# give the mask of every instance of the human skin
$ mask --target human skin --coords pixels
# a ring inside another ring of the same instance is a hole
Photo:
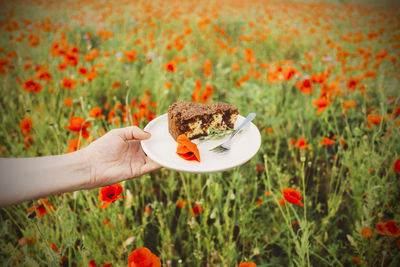
[[[114,184],[132,178],[137,177],[160,168],[161,166],[148,158],[141,147],[140,141],[151,138],[151,134],[146,132],[135,126],[112,130],[83,149],[67,154],[29,158],[0,158],[0,165],[0,208],[23,202],[62,193],[94,188]]]

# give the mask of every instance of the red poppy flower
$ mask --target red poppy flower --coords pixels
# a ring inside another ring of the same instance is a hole
[[[40,80],[42,80],[48,83],[51,81],[52,77],[50,73],[44,70],[42,70],[37,74],[36,78]]]
[[[88,72],[87,68],[85,67],[79,67],[78,69],[78,73],[85,76]]]
[[[73,102],[71,97],[68,97],[64,100],[63,105],[63,106],[68,107],[72,107]]]
[[[48,199],[47,198],[42,200],[41,199],[40,204],[39,204],[35,206],[28,208],[29,211],[34,211],[36,210],[38,217],[41,217],[48,213],[48,211],[54,212],[55,210],[55,208],[51,205],[53,204],[47,203]]]
[[[204,90],[200,97],[201,98],[201,102],[204,104],[208,102],[211,97],[213,93],[213,86],[211,85],[206,85]]]
[[[372,230],[370,228],[364,227],[361,233],[364,237],[368,239],[372,237]]]
[[[65,62],[69,64],[71,66],[76,66],[79,62],[79,57],[77,55],[73,54],[68,54],[64,55]]]
[[[400,174],[400,158],[398,158],[393,164],[393,165],[392,169],[398,173]]]
[[[165,69],[170,72],[175,72],[177,68],[176,63],[172,61],[171,62],[167,62],[165,65]]]
[[[34,140],[32,136],[29,135],[24,138],[25,149],[27,150],[29,149],[31,144],[32,144]]]
[[[95,107],[91,109],[89,113],[89,117],[94,118],[104,118],[104,115],[102,115],[101,110],[101,108],[99,107]]]
[[[125,53],[125,56],[127,60],[127,62],[131,62],[136,60],[136,51],[134,50],[130,51],[126,51]]]
[[[81,144],[80,140],[78,139],[80,138],[76,138],[71,140],[70,140],[68,144],[69,149],[68,147],[67,153],[70,153],[78,150],[78,149]]]
[[[88,122],[84,122],[86,121],[82,118],[78,116],[73,116],[75,117],[70,118],[68,127],[67,125],[65,128],[69,130],[74,132],[78,132],[87,128],[91,126],[92,125]]]
[[[97,267],[97,263],[96,265],[95,260],[89,260],[88,265],[92,267]]]
[[[297,190],[292,188],[283,188],[281,192],[286,201],[287,201],[290,203],[295,204],[300,206],[304,206],[304,205],[301,201],[302,195],[301,197],[301,193]]]
[[[63,76],[62,81],[61,87],[68,90],[74,90],[75,87],[77,82],[73,80],[68,77],[64,77]]]
[[[397,225],[396,221],[391,220],[384,223],[383,227],[386,234],[392,236],[396,237],[400,236],[400,230]]]
[[[131,252],[128,257],[128,267],[161,267],[161,262],[159,258],[151,252],[148,248],[144,247],[140,247]]]
[[[21,121],[19,126],[22,132],[22,134],[27,135],[31,132],[31,128],[33,124],[32,119],[30,117],[26,117]]]
[[[287,68],[283,69],[283,77],[285,81],[287,81],[291,80],[291,79],[296,73],[296,69],[294,68],[288,67],[290,68]]]
[[[352,92],[353,92],[356,88],[359,82],[359,79],[357,78],[350,77],[349,81],[347,83],[347,87],[351,93]]]
[[[347,100],[343,102],[343,109],[348,110],[350,108],[352,108],[356,107],[357,103],[355,101],[351,100]]]
[[[203,209],[201,205],[195,204],[197,205],[192,206],[194,207],[190,210],[190,213],[193,214],[191,215],[195,217],[204,211],[203,210]]]
[[[315,100],[313,100],[311,104],[317,107],[318,107],[316,114],[321,114],[324,110],[326,108],[329,106],[329,100],[326,96],[322,96]]]
[[[182,208],[183,206],[188,204],[189,203],[185,200],[181,200],[176,203],[178,204],[176,204],[178,208]]]
[[[255,263],[253,262],[241,262],[240,265],[236,266],[239,267],[257,267]]]
[[[369,114],[367,117],[367,121],[370,123],[377,125],[380,124],[381,120],[381,116],[378,114]]]
[[[334,144],[335,142],[335,141],[326,137],[324,137],[322,141],[319,143],[325,146],[330,146]]]
[[[375,232],[376,232],[382,235],[386,234],[384,226],[384,223],[382,222],[377,222],[376,225]]]
[[[313,87],[310,79],[304,79],[303,81],[296,83],[297,88],[304,94],[311,94],[312,92]]]
[[[183,135],[178,136],[177,141],[178,144],[176,153],[181,157],[186,160],[192,161],[196,161],[200,162],[200,154],[196,144],[193,143],[187,136],[182,134]]]
[[[295,144],[299,149],[309,148],[309,145],[307,145],[306,140],[305,138],[300,138],[296,141],[298,142]]]
[[[42,84],[39,83],[34,81],[35,80],[30,79],[24,83],[24,90],[28,92],[39,93],[42,89]]]
[[[100,208],[102,209],[107,208],[110,204],[114,202],[123,196],[119,195],[121,194],[123,190],[122,186],[118,183],[116,184],[104,187],[101,187],[100,190],[98,197],[98,200],[103,201],[105,201]]]

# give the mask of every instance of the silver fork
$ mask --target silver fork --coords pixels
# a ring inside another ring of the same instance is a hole
[[[211,151],[219,153],[222,153],[230,150],[231,148],[231,144],[230,146],[231,141],[236,134],[248,123],[254,119],[256,115],[255,113],[250,113],[242,123],[232,134],[227,141],[209,150]]]

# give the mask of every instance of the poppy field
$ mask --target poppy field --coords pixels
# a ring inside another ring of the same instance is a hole
[[[393,3],[382,4],[358,1],[286,1],[260,0],[238,1],[131,1],[127,0],[101,1],[82,0],[54,1],[1,1],[0,18],[0,157],[33,157],[69,153],[85,147],[112,129],[134,125],[144,128],[149,121],[167,112],[168,106],[180,100],[204,103],[226,102],[235,105],[243,117],[254,111],[257,115],[253,122],[259,128],[262,138],[260,150],[250,161],[229,171],[203,175],[177,172],[163,168],[137,178],[106,187],[53,196],[0,209],[0,262],[5,266],[306,266],[400,266],[400,8]]]

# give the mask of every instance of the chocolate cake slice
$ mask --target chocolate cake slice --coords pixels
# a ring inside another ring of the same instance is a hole
[[[204,136],[208,136],[210,132],[210,128],[213,128],[217,130],[226,130],[229,128],[233,128],[239,113],[238,108],[227,103],[219,102],[211,105],[181,101],[173,104],[168,109],[168,130],[172,137],[176,140],[179,135],[184,134],[191,140]]]

